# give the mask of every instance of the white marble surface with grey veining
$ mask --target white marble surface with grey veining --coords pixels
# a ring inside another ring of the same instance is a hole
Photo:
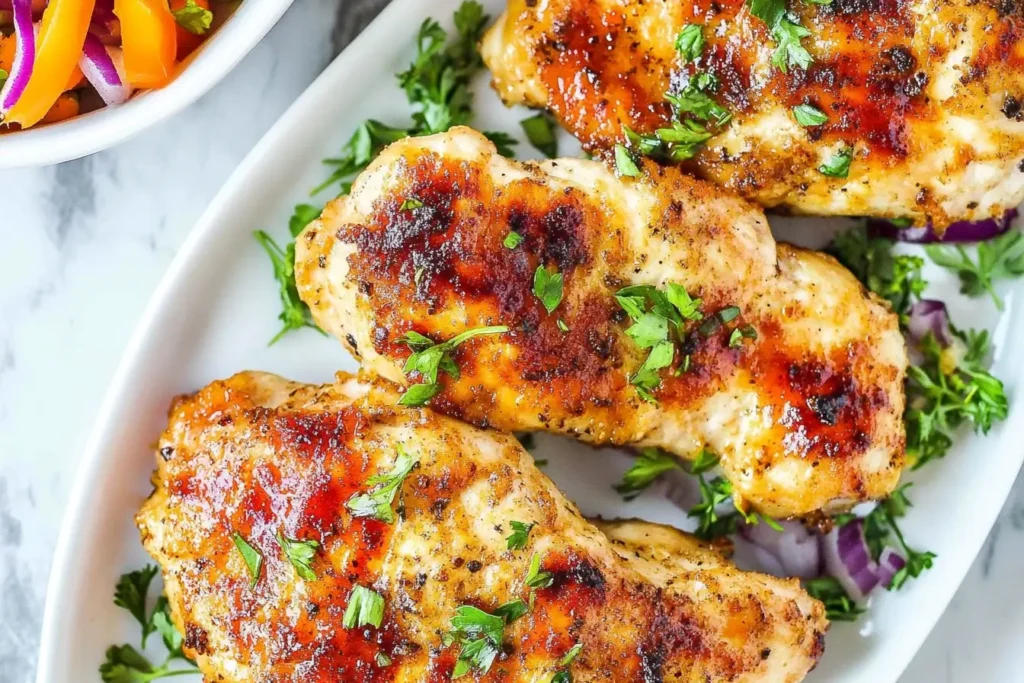
[[[0,221],[0,484],[0,683],[26,683],[33,680],[41,618],[52,554],[79,457],[102,396],[145,303],[195,220],[243,156],[285,109],[387,0],[298,0],[281,22],[223,83],[184,112],[115,149],[57,167],[0,173],[3,212]],[[1020,480],[973,568],[941,621],[904,676],[901,683],[981,682],[1024,682],[1024,480]],[[98,680],[92,672],[82,672],[81,682]]]

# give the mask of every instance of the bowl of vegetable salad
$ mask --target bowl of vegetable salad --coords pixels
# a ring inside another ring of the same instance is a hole
[[[69,160],[110,147],[187,106],[217,83],[273,26],[293,0],[0,0],[0,168],[44,165]]]

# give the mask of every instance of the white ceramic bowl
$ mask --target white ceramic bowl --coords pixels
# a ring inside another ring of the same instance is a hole
[[[294,0],[243,0],[235,12],[209,39],[187,67],[167,87],[138,94],[123,105],[104,108],[58,123],[0,135],[0,169],[48,165],[82,157],[113,146],[180,111],[203,95],[225,76],[272,28]]]

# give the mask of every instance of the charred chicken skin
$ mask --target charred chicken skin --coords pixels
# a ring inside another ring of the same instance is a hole
[[[305,386],[269,374],[245,372],[175,401],[158,447],[155,491],[136,517],[145,546],[162,568],[173,619],[185,635],[184,652],[196,660],[207,681],[446,682],[465,665],[468,681],[545,681],[564,670],[577,682],[710,681],[792,683],[802,679],[821,655],[826,624],[823,607],[793,581],[742,571],[680,531],[642,522],[588,523],[539,470],[514,437],[473,427],[427,410],[398,407],[393,385],[376,385],[339,374],[337,385]],[[515,521],[529,528],[514,544]]]
[[[835,510],[889,493],[897,483],[904,457],[903,389],[906,353],[895,315],[829,256],[774,242],[763,214],[753,205],[673,169],[648,163],[640,179],[618,178],[601,163],[574,158],[523,165],[500,156],[484,136],[462,127],[445,134],[399,141],[386,149],[356,181],[349,196],[331,203],[297,240],[297,288],[320,326],[340,339],[368,371],[409,388],[437,410],[478,425],[513,431],[543,430],[572,435],[590,443],[659,447],[688,459],[708,448],[717,454],[739,500],[779,518]]]

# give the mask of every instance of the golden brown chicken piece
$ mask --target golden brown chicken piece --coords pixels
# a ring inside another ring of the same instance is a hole
[[[168,427],[159,442],[154,493],[136,517],[146,548],[161,565],[174,621],[185,634],[185,652],[196,659],[207,681],[423,682],[449,680],[466,650],[482,636],[494,661],[469,670],[480,681],[546,681],[559,670],[571,671],[574,681],[714,681],[787,683],[801,680],[821,655],[826,624],[822,605],[804,592],[796,581],[742,571],[679,531],[636,521],[590,525],[537,468],[514,437],[475,428],[425,410],[396,407],[394,391],[340,374],[336,385],[310,386],[247,371],[174,402]],[[446,636],[463,606],[471,606],[474,623],[488,624],[488,635],[464,632],[452,642]],[[511,550],[512,521],[534,525]],[[574,662],[560,663],[576,644],[581,646]],[[540,559],[532,580],[528,578],[533,557]],[[249,561],[238,548],[252,548]],[[255,580],[251,567],[260,558]]]
[[[788,62],[785,73],[771,63],[779,41],[762,19],[751,14],[749,0],[510,0],[506,12],[485,37],[481,52],[493,75],[494,87],[506,103],[549,108],[589,151],[605,150],[625,141],[623,125],[648,135],[670,124],[673,115],[664,93],[695,95],[690,104],[700,107],[705,94],[733,116],[730,123],[715,129],[716,114],[686,112],[685,118],[711,125],[713,136],[692,163],[701,175],[766,206],[819,215],[863,215],[933,221],[940,229],[955,220],[994,217],[1024,201],[1024,4],[1019,0],[835,0],[830,3],[788,1],[788,9],[809,35],[787,45],[804,47],[813,61],[805,68]],[[829,177],[817,170],[850,148],[854,149],[847,178]],[[676,39],[688,23],[700,28],[703,50],[693,43],[697,29],[689,29],[685,60],[676,47]],[[798,123],[794,106],[812,105],[828,119]]]
[[[888,494],[896,484],[903,463],[902,384],[907,357],[895,316],[829,256],[774,243],[763,214],[750,204],[679,172],[650,165],[642,180],[618,179],[600,163],[571,158],[525,166],[501,157],[481,134],[459,127],[446,134],[405,140],[389,146],[357,180],[350,196],[330,204],[297,241],[296,283],[319,326],[340,338],[370,371],[400,384],[432,378],[429,366],[405,375],[406,360],[431,342],[406,336],[410,330],[440,343],[481,326],[506,326],[507,333],[473,337],[446,355],[436,381],[443,390],[430,401],[434,408],[476,424],[512,431],[544,430],[570,434],[592,443],[656,446],[690,459],[706,447],[716,452],[739,497],[774,516],[802,515]],[[687,321],[668,304],[670,323],[648,310],[635,325],[623,306],[650,307],[644,299],[653,290],[701,298],[702,320]],[[564,281],[550,313],[536,293],[556,273]]]

